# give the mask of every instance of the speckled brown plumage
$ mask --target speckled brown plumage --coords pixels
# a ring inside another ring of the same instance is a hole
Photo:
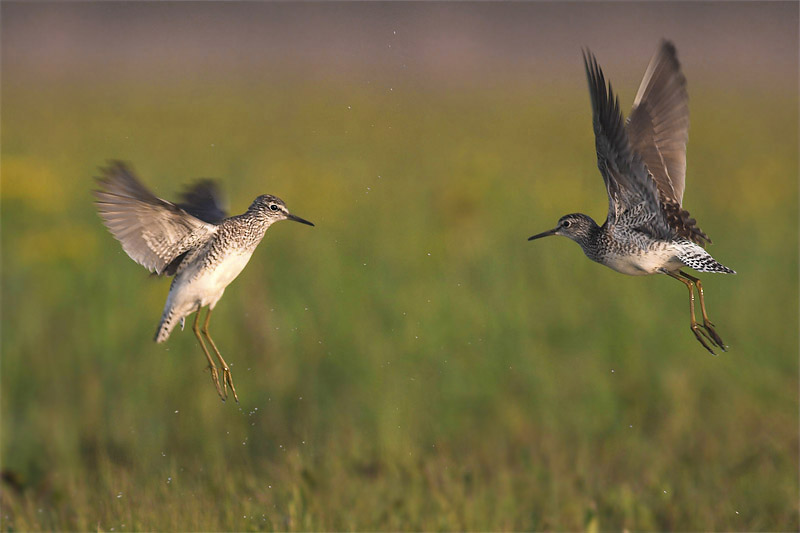
[[[102,176],[98,178],[100,189],[95,192],[97,209],[104,223],[132,259],[158,275],[174,275],[155,337],[156,342],[165,342],[178,322],[182,325],[189,314],[196,312],[193,330],[208,361],[214,383],[220,396],[225,400],[228,385],[238,401],[229,369],[208,331],[211,312],[229,284],[236,278],[245,266],[271,224],[280,220],[292,220],[314,226],[310,222],[291,214],[279,197],[263,195],[256,198],[245,213],[228,218],[220,205],[218,188],[212,180],[199,180],[181,194],[182,201],[177,204],[158,198],[143,186],[126,164],[116,161],[101,169]],[[202,331],[222,366],[224,387],[220,387],[217,369],[201,336]],[[198,328],[199,310],[206,305],[209,309],[202,329]]]
[[[705,309],[703,291],[699,280],[681,271],[684,266],[701,272],[736,273],[717,261],[701,247],[712,241],[682,205],[685,186],[686,152],[689,122],[686,80],[681,71],[674,45],[664,40],[648,65],[628,120],[624,122],[619,103],[593,54],[584,51],[584,60],[592,106],[597,164],[606,186],[609,202],[606,222],[600,227],[590,216],[578,213],[563,216],[555,229],[532,236],[531,240],[550,235],[566,236],[579,244],[587,257],[619,272],[631,275],[666,274],[688,284],[690,291],[691,329],[702,345],[713,354],[712,345],[725,351],[725,345],[708,319]],[[692,286],[698,290],[704,323],[698,326],[694,312],[694,292]]]

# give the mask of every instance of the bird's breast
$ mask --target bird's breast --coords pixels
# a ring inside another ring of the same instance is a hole
[[[225,289],[244,269],[252,255],[252,251],[228,252],[218,259],[211,262],[195,261],[177,275],[170,290],[170,298],[173,305],[180,307],[186,305],[188,309],[194,310],[197,306],[213,305],[218,301]]]
[[[224,288],[236,278],[243,270],[249,261],[252,255],[252,251],[230,252],[214,264],[208,265],[198,277],[203,279],[203,282],[210,285],[215,285]]]

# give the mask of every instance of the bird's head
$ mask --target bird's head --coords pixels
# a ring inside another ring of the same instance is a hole
[[[257,197],[251,205],[248,211],[256,213],[260,216],[265,218],[271,222],[275,222],[281,220],[291,220],[312,226],[314,226],[314,224],[298,216],[291,214],[281,199],[271,195],[262,195]]]
[[[559,235],[567,237],[580,244],[584,244],[588,242],[591,236],[599,227],[592,218],[586,215],[579,213],[575,213],[562,216],[559,220],[557,226],[552,229],[530,237],[528,240],[533,240],[552,235]]]

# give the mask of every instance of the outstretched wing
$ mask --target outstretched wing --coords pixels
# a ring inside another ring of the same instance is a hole
[[[181,194],[182,201],[176,204],[179,207],[191,215],[205,222],[215,224],[220,222],[228,216],[222,205],[222,196],[215,181],[207,178],[197,180],[185,189]]]
[[[634,151],[641,157],[657,185],[661,202],[668,224],[681,235],[701,245],[711,241],[706,234],[696,226],[696,222],[682,206],[682,200],[685,188],[686,146],[688,140],[689,120],[688,95],[685,78],[680,69],[675,47],[671,42],[664,40],[650,61],[634,101],[633,108],[626,125],[629,140]]]
[[[124,163],[116,161],[102,169],[102,177],[97,179],[101,189],[94,192],[98,211],[105,225],[132,259],[152,272],[161,275],[173,260],[205,242],[217,230],[217,226],[198,219],[176,205],[156,197],[140,183],[133,173]]]
[[[626,128],[632,148],[641,156],[656,182],[659,190],[665,199],[681,204],[685,185],[686,155],[686,145],[688,140],[689,120],[688,97],[685,78],[681,72],[674,45],[667,41],[663,41],[650,61],[634,101],[633,108],[627,122]]]
[[[618,100],[614,95],[610,84],[606,85],[605,78],[593,54],[585,50],[584,61],[589,87],[593,113],[593,125],[596,142],[597,163],[606,185],[609,198],[608,222],[612,224],[626,211],[643,203],[648,212],[660,213],[657,188],[644,163],[631,146],[624,124]]]

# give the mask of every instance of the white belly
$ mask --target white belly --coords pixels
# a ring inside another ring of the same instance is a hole
[[[616,271],[624,274],[637,276],[640,275],[649,275],[659,273],[663,270],[674,271],[679,269],[684,266],[676,256],[677,251],[672,245],[659,250],[650,250],[641,254],[620,256],[612,255],[604,257],[604,264]]]
[[[170,291],[167,303],[167,307],[175,310],[178,316],[185,316],[204,306],[214,307],[217,302],[222,296],[226,287],[239,275],[249,261],[252,253],[243,254],[229,254],[215,268],[208,270],[203,270],[201,265],[193,266],[179,273]]]
[[[221,292],[243,271],[253,253],[247,253],[245,254],[230,254],[211,271],[200,276],[196,281],[212,294],[217,291]]]

